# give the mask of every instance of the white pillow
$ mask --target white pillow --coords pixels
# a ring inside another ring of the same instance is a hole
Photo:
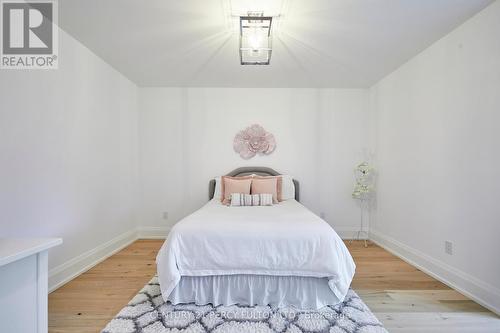
[[[215,182],[214,199],[221,200],[221,194],[222,196],[221,189],[221,176],[217,176],[219,177],[215,177]]]
[[[293,199],[295,199],[295,186],[293,182],[293,177],[289,175],[281,175],[282,177],[282,190],[281,197],[282,201]]]

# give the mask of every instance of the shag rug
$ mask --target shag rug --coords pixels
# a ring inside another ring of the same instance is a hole
[[[288,333],[303,333],[307,332],[330,333],[374,333],[387,332],[382,325],[356,293],[350,289],[343,303],[313,311],[305,311],[292,308],[275,308],[268,306],[221,306],[186,304],[173,305],[168,302],[164,302],[162,298],[157,277],[154,277],[118,314],[113,320],[109,322],[102,332],[107,333],[168,333],[172,332],[199,333],[205,332],[216,333],[242,333],[246,332],[263,333],[271,332]]]

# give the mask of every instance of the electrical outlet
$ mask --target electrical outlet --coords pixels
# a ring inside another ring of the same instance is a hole
[[[449,255],[453,255],[453,243],[449,241],[445,241],[445,253]]]
[[[168,212],[163,212],[163,214],[162,215],[164,220],[168,220]]]
[[[321,219],[325,219],[326,216],[324,212],[320,212],[320,215]]]

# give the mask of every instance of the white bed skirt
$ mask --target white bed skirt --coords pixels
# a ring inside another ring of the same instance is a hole
[[[211,304],[216,305],[271,305],[277,307],[285,307],[292,306],[299,309],[319,309],[328,305],[335,305],[342,301],[338,299],[329,287],[327,278],[287,276],[253,275],[219,275],[215,276],[183,276],[178,284],[168,297],[169,301],[174,304],[185,303],[195,303],[199,305]]]

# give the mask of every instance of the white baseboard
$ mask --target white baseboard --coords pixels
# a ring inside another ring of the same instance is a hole
[[[376,230],[370,229],[370,239],[378,245],[415,267],[419,269],[475,301],[500,316],[500,290],[493,286],[447,264],[439,260],[433,258],[388,236],[387,236]]]
[[[137,239],[165,239],[169,233],[170,229],[169,227],[148,227],[142,226],[137,228]]]
[[[500,316],[500,290],[464,272],[450,266],[402,243],[375,230],[370,230],[370,240],[412,265],[470,298],[489,309]],[[117,252],[139,239],[165,239],[170,229],[166,227],[139,227],[124,233],[103,244],[76,257],[61,265],[49,270],[49,292],[53,291],[96,265]],[[345,228],[335,229],[342,239],[351,239],[358,230]]]
[[[127,246],[137,239],[137,234],[136,230],[131,230],[114,238],[109,241],[94,248],[54,268],[49,271],[49,293],[53,291],[104,260]]]
[[[334,229],[339,236],[344,240],[349,240],[355,238],[359,229],[360,228],[334,228]],[[369,235],[367,230],[362,234],[360,234],[360,238],[361,240],[366,239],[368,239],[368,235]]]
[[[49,271],[49,293],[60,287],[96,265],[104,260],[132,243],[138,239],[165,239],[169,232],[170,228],[166,227],[140,227],[131,230],[120,235],[107,242],[96,247],[54,268]]]

